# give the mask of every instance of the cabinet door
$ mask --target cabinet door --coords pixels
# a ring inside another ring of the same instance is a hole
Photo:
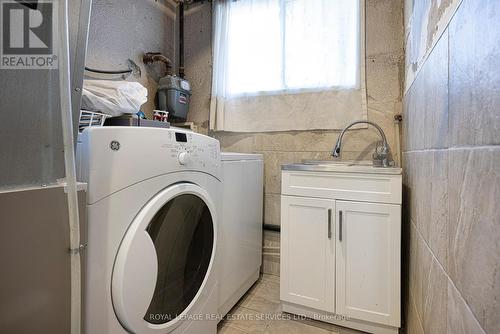
[[[340,201],[336,201],[337,236],[336,241],[336,303],[337,313],[357,319],[399,327],[400,323],[400,254],[401,210],[400,205]]]
[[[334,200],[327,200],[286,196],[281,196],[281,275],[280,296],[282,300],[325,311],[334,312],[334,298],[335,238],[334,234],[335,224],[334,220],[335,204]]]

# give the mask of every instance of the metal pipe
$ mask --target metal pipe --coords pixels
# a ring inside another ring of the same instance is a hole
[[[95,69],[87,67],[85,67],[85,70],[91,72],[103,74],[128,74],[134,72],[130,69],[126,70],[105,70]]]
[[[269,224],[264,224],[263,226],[263,230],[271,231],[280,232],[280,227],[279,225]]]
[[[71,93],[69,43],[68,12],[68,0],[63,0],[59,2],[59,48],[59,75],[60,103],[64,149],[65,171],[66,187],[68,207],[68,220],[70,235],[71,288],[71,334],[80,334],[81,330],[81,270],[80,247],[80,234],[76,171],[75,162],[74,147],[73,126],[71,108]]]
[[[401,148],[400,136],[401,136],[400,128],[400,124],[402,120],[402,116],[403,115],[399,114],[394,116],[394,123],[396,136],[395,140],[396,140],[397,163],[398,166],[402,166],[402,162],[401,155],[402,155]]]
[[[158,52],[148,52],[143,55],[143,63],[145,64],[149,64],[155,62],[161,62],[165,64],[167,72],[168,75],[173,74],[171,70],[173,65],[172,61],[167,57]]]
[[[172,61],[167,57],[158,52],[148,52],[143,55],[143,62],[146,64],[154,62],[163,62],[168,68],[172,67]]]
[[[184,3],[180,3],[179,6],[179,63],[178,74],[180,78],[184,78],[185,75],[184,70]]]

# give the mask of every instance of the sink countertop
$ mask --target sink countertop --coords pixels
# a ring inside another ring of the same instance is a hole
[[[402,173],[402,169],[398,167],[374,167],[371,161],[304,161],[302,162],[282,165],[282,170],[287,171],[300,171],[323,172],[331,172],[354,173],[377,174],[384,174],[399,175]]]

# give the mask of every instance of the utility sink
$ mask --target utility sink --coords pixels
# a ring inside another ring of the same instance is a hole
[[[401,174],[402,170],[398,167],[374,167],[372,161],[359,161],[347,160],[343,161],[323,160],[304,160],[304,162],[282,165],[282,170],[297,171],[326,172],[343,172],[358,173],[381,174]]]
[[[326,315],[343,314],[349,317],[348,324],[331,316],[333,324],[352,326],[370,333],[398,333],[400,324],[401,228],[402,180],[401,169],[392,167],[375,167],[371,162],[363,161],[307,161],[283,166],[281,177],[281,243],[281,276],[280,295],[282,310],[289,313],[306,314],[313,308],[320,310]],[[293,280],[294,284],[285,284]]]

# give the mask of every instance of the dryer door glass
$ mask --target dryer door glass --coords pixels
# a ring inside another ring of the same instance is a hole
[[[155,291],[144,320],[152,324],[164,324],[174,319],[182,313],[193,300],[200,288],[207,273],[212,255],[214,240],[214,230],[212,217],[209,209],[205,202],[199,197],[191,194],[182,194],[169,201],[157,212],[146,230],[153,241],[156,250],[158,262],[158,272]]]

